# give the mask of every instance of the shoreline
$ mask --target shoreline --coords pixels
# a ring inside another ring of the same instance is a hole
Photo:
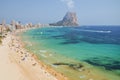
[[[27,50],[24,47],[24,43],[22,43],[19,37],[20,36],[16,36],[17,33],[25,31],[26,30],[18,30],[13,33],[8,33],[8,34],[2,41],[2,45],[1,43],[0,47],[4,47],[3,46],[7,47],[7,52],[9,53],[10,51],[10,54],[8,54],[10,59],[9,60],[11,59],[14,64],[18,66],[16,67],[21,71],[20,74],[21,74],[25,77],[29,79],[16,79],[19,80],[40,80],[38,79],[47,80],[67,80],[67,78],[61,74],[57,72],[48,66],[47,66],[39,60],[38,60],[37,56],[31,53]],[[1,48],[0,50],[1,50],[0,52],[2,52]],[[8,76],[7,74],[6,76]],[[0,78],[1,80],[1,76]],[[13,78],[12,80],[14,80]],[[1,73],[2,75],[2,72]]]
[[[109,75],[109,71],[107,71],[103,69],[104,70],[100,69],[99,71],[99,68],[94,67],[86,63],[87,64],[82,64],[85,66],[82,68],[80,68],[80,71],[74,70],[70,67],[69,68],[69,64],[77,64],[73,62],[74,63],[70,62],[65,62],[67,61],[62,58],[64,61],[63,62],[59,61],[61,62],[58,61],[58,63],[55,63],[59,65],[59,63],[62,65],[58,66],[54,66],[53,64],[53,66],[51,65],[57,61],[52,62],[49,66],[49,63],[48,66],[52,67],[52,68],[58,72],[59,72],[68,77],[69,79],[70,80],[77,80],[81,79],[90,80],[97,80],[95,79],[100,80],[115,80],[113,79],[119,80],[119,77],[116,76],[110,73]],[[52,53],[48,52],[50,51],[46,52],[46,55],[45,53],[43,54],[47,56],[48,55]],[[52,59],[47,59],[46,57],[41,55],[40,54],[41,57],[39,58],[44,57],[48,60],[48,61]],[[40,61],[44,63],[45,64],[47,64],[43,61],[46,59],[42,60],[40,58]],[[62,55],[61,57],[57,57],[57,59],[61,59]],[[30,51],[32,52],[33,48],[32,50],[32,47]],[[83,62],[77,62],[81,64]],[[78,73],[78,75],[74,75],[77,73]],[[56,56],[58,55],[53,55]],[[28,41],[29,43],[29,40]]]
[[[55,70],[49,65],[45,64],[44,62],[40,60],[38,56],[33,53],[33,52],[28,50],[28,49],[25,48],[25,44],[22,40],[20,36],[16,36],[18,33],[18,35],[28,30],[35,29],[37,28],[28,28],[30,29],[26,29],[18,30],[16,31],[15,36],[19,38],[20,41],[18,41],[22,44],[22,48],[28,51],[28,53],[32,55],[32,56],[35,60],[36,62],[37,60],[38,64],[42,66],[45,70],[56,78],[58,79],[56,80],[69,80],[68,77],[67,77],[61,73]]]
[[[70,69],[72,68],[63,65],[64,69],[60,67],[61,68],[57,68],[60,70],[56,70],[51,66],[46,64],[41,60],[39,60],[39,57],[31,52],[25,48],[25,44],[21,39],[21,37],[16,34],[18,34],[23,32],[27,30],[28,29],[20,29],[22,30],[17,30],[13,33],[8,33],[8,35],[4,38],[2,42],[4,43],[0,46],[0,47],[3,46],[7,47],[8,53],[10,50],[9,59],[10,57],[9,61],[11,60],[16,66],[17,64],[18,71],[20,71],[20,73],[18,74],[22,75],[23,78],[27,78],[25,79],[16,79],[19,80],[40,80],[38,79],[47,80],[76,80],[76,79],[72,79],[72,77],[68,77],[68,75],[71,75],[71,73],[66,75],[64,75],[61,71],[65,69],[64,68],[66,69],[70,70],[69,72],[77,72],[76,71],[75,69],[74,71]],[[106,71],[99,71],[94,68],[96,67],[88,68],[88,64],[82,64],[85,66],[82,68],[80,68],[80,71],[76,73],[81,73],[77,76],[79,76],[79,78],[77,78],[77,80],[81,79],[82,80],[97,80],[95,79],[102,80],[113,80],[114,78],[117,80],[119,80],[119,78],[115,78],[113,75],[113,79],[112,76],[108,76],[106,73]],[[68,71],[67,70],[65,71],[64,72]],[[6,42],[7,40],[7,44]],[[1,48],[0,50],[1,52]],[[89,67],[91,67],[90,65]],[[74,74],[72,73],[73,74],[74,77]],[[110,79],[111,77],[112,79]],[[14,80],[13,78],[12,80]]]

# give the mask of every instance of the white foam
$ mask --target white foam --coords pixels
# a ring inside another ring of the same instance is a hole
[[[103,33],[110,33],[112,32],[108,30],[108,31],[96,30],[84,30],[80,29],[82,30],[78,29],[80,30],[76,29],[74,30],[81,31],[90,32]]]
[[[45,50],[39,50],[39,52],[44,53],[48,52]]]
[[[52,54],[49,54],[49,56],[52,56]]]
[[[111,33],[111,31],[104,31],[92,30],[84,30],[82,31],[92,32],[103,33]]]
[[[41,56],[46,58],[47,56],[43,54],[40,54]]]

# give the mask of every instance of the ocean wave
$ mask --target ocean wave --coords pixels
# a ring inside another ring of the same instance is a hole
[[[113,31],[108,31],[96,30],[79,30],[75,29],[75,30],[80,31],[91,32],[102,33],[111,33]]]

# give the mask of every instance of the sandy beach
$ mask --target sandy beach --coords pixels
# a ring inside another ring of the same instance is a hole
[[[2,40],[2,44],[0,46],[0,80],[58,80],[58,79],[47,71],[43,66],[44,65],[40,65],[40,63],[36,60],[34,55],[29,53],[28,51],[23,48],[22,43],[21,44],[19,38],[14,35],[10,33]]]
[[[62,69],[63,68],[58,69],[61,71],[57,71],[55,70],[50,66],[46,65],[41,61],[38,58],[38,57],[24,48],[25,45],[24,44],[21,40],[19,36],[16,35],[20,33],[18,32],[22,32],[26,30],[24,29],[22,30],[16,30],[16,31],[11,33],[7,33],[7,34],[3,40],[2,38],[2,44],[0,44],[0,80],[77,80],[75,79],[88,80],[119,80],[119,77],[114,77],[111,73],[108,77],[105,70],[104,72],[96,70],[94,67],[88,66],[88,64],[85,64],[83,68],[81,68],[78,72],[77,70],[78,75],[77,76],[79,77],[75,77],[75,78],[71,76],[71,77],[68,75],[72,75],[74,76],[75,74],[68,73],[67,75],[60,73],[62,70],[67,71],[68,69],[70,73],[71,72],[76,73],[76,70],[71,69],[70,67],[65,67],[65,66],[63,67],[67,69],[66,70]]]

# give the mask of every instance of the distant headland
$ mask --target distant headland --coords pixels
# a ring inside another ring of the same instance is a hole
[[[75,12],[67,12],[65,16],[64,16],[62,20],[55,23],[51,23],[48,25],[55,26],[78,26],[79,25],[78,22],[77,16]]]

